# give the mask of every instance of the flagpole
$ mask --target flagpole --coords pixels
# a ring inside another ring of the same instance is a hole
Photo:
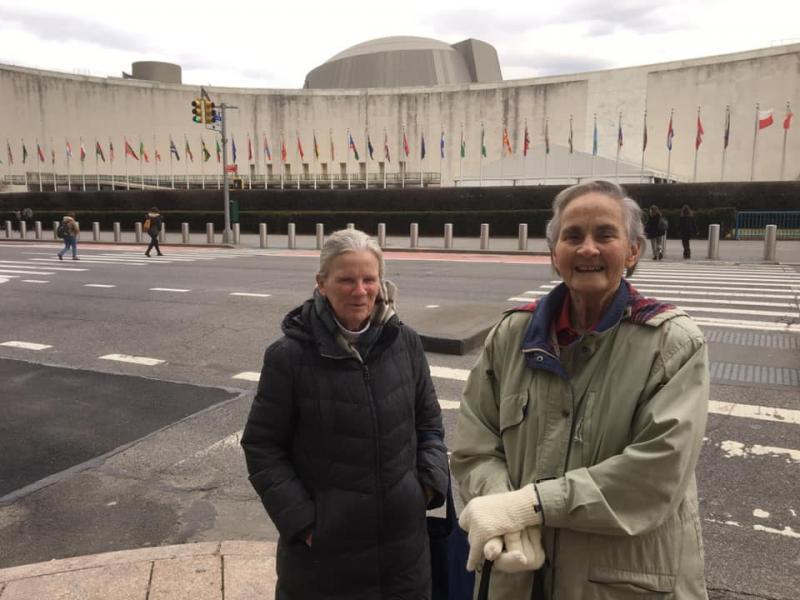
[[[140,190],[144,190],[143,176],[144,150],[143,142],[140,133],[139,137],[140,141],[140,158],[139,162],[140,180]]]
[[[68,191],[71,191],[71,170],[70,166],[71,160],[71,152],[67,154],[66,160],[67,164],[67,175],[68,187]],[[65,137],[66,143],[67,144],[69,144],[68,139],[67,141]]]
[[[369,139],[369,133],[368,126],[365,126],[365,147],[366,151],[365,158],[365,189],[369,189],[369,172],[370,148],[371,142]]]
[[[130,190],[130,184],[128,168],[128,148],[129,144],[126,137],[124,139],[124,167],[126,183],[126,190]]]
[[[23,138],[21,138],[22,148],[23,146],[23,171],[26,191],[28,191],[29,182],[27,169],[24,165],[25,165],[26,151],[25,143]]]
[[[299,130],[296,129],[296,138],[295,153],[296,161],[298,162],[297,181],[296,183],[298,191],[300,188],[300,176],[302,167],[302,163],[299,154],[300,143],[299,140]]]
[[[500,181],[502,186],[504,174],[504,166],[506,150],[505,138],[507,134],[507,121],[503,120],[501,124],[503,128],[501,140],[501,164]]]
[[[205,154],[204,150],[208,151],[205,147],[204,140],[201,133],[200,137],[201,141],[201,160],[200,164],[201,168],[201,189],[205,189],[204,165],[205,161]]]
[[[420,187],[424,189],[424,183],[423,179],[424,167],[423,169],[424,158],[422,155],[422,142],[424,142],[424,131],[420,129],[420,152],[419,156],[420,156],[419,162],[420,174]]]
[[[484,139],[485,133],[484,124],[481,120],[481,146],[480,151],[479,172],[479,176],[480,186],[483,187],[483,165],[484,145],[485,141]]]
[[[403,137],[400,144],[401,148],[398,155],[403,155],[404,159],[401,164],[401,188],[404,189],[405,185],[405,174],[407,162],[407,157],[405,153],[405,148],[402,140],[406,139],[405,136],[405,125],[403,125],[401,129]]]
[[[640,182],[644,184],[644,169],[645,155],[647,139],[647,111],[645,108],[644,112],[643,125],[643,135],[642,154],[640,176]]]
[[[173,153],[172,149],[174,146],[174,140],[170,137],[170,143],[169,156],[170,158],[169,163],[169,167],[171,183],[171,189],[175,190],[175,182],[173,166]]]
[[[784,126],[784,130],[782,152],[780,175],[780,181],[784,180],[785,171],[786,153],[788,133],[789,127]],[[791,111],[790,102],[787,101],[786,105],[786,109],[784,119],[784,125],[786,125],[786,119],[788,118]]]
[[[383,189],[387,189],[387,173],[389,164],[388,145],[388,134],[385,127],[384,129],[384,157],[383,180]]]
[[[596,113],[594,113],[594,125],[593,134],[592,149],[593,147],[591,166],[591,178],[594,179],[595,163],[597,152],[597,132]]]
[[[113,160],[112,145],[112,141],[109,136],[109,170],[111,178],[111,187],[112,191],[115,191],[115,181],[113,169]]]
[[[330,183],[330,190],[334,189],[334,178],[333,178],[335,167],[335,162],[333,141],[332,128],[329,128],[329,143],[331,155],[331,163],[330,161],[331,168],[329,173]]]
[[[38,138],[35,138],[36,143],[37,147],[37,175],[39,186],[39,191],[42,192],[43,190],[43,185],[41,171],[41,148],[38,141]]]
[[[570,182],[573,176],[574,166],[574,149],[573,126],[573,114],[570,114],[570,118],[569,123],[570,128],[569,135],[570,153],[568,165],[568,173]],[[526,125],[527,128],[527,122]]]
[[[153,136],[154,167],[156,182],[156,187],[160,189],[160,183],[158,170],[159,156],[160,156],[157,149],[157,138],[155,134]]]
[[[463,185],[463,162],[465,151],[464,126],[463,121],[461,124],[461,132],[459,154],[459,182],[462,187]]]
[[[672,139],[669,140],[668,153],[667,176],[667,182],[668,184],[670,179],[671,165]],[[671,109],[670,118],[670,126],[672,125],[673,119],[674,109]],[[668,138],[669,136],[669,130],[668,132]]]
[[[721,174],[720,181],[724,181],[724,177],[726,160],[727,148],[729,140],[730,114],[730,105],[726,105],[726,113],[724,127],[723,151],[722,155]]]
[[[756,158],[757,143],[759,130],[758,116],[759,110],[759,103],[756,103],[755,113],[754,132],[754,136],[752,152],[751,159],[751,164],[750,181],[754,181],[754,173]]]
[[[189,148],[190,150],[188,143],[188,139],[184,133],[185,146],[185,154],[184,158],[185,170],[185,186],[188,191],[189,187],[189,171],[188,167],[189,161],[189,152],[186,152],[186,149]]]
[[[55,152],[53,138],[51,137],[51,160],[53,175],[54,192],[57,192],[56,169],[55,166]]]
[[[619,181],[619,173],[618,175],[619,167],[619,160],[621,148],[619,135],[621,131],[622,112],[620,112],[618,118],[618,135],[616,152],[615,173],[615,181],[618,185]]]
[[[98,151],[97,153],[98,147],[98,141],[95,136],[95,152],[96,174],[96,187],[97,191],[100,191],[100,183],[99,168]]]
[[[85,168],[85,156],[80,160],[81,166],[82,191],[86,192]],[[79,138],[80,147],[79,151],[84,152],[85,155],[85,151],[84,149],[82,137]]]
[[[319,168],[318,151],[318,146],[316,138],[316,130],[312,128],[312,142],[314,146],[313,150],[314,154],[313,182],[313,189],[317,191],[317,172]]]
[[[443,161],[444,147],[443,143],[444,137],[444,127],[441,123],[441,130],[439,146],[440,152],[439,151],[440,157],[440,167],[439,165],[440,177],[439,186],[442,187],[443,173]]]

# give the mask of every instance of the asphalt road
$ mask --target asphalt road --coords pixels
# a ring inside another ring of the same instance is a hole
[[[245,420],[265,346],[278,335],[281,316],[311,294],[317,258],[299,253],[166,248],[163,259],[147,259],[137,250],[97,247],[80,249],[81,261],[56,261],[54,244],[0,244],[0,373],[5,421],[0,426],[0,567],[69,556],[143,546],[226,539],[274,539],[276,534],[248,483],[237,437]],[[643,264],[635,285],[660,297],[671,295],[701,323],[710,343],[713,400],[719,402],[712,411],[698,471],[710,597],[796,599],[800,556],[800,478],[800,384],[799,277],[794,271],[773,266],[717,265],[665,261]],[[388,255],[388,276],[399,285],[399,313],[412,327],[449,327],[466,311],[479,307],[490,322],[502,309],[545,293],[554,280],[550,266],[534,256],[525,263],[503,262],[502,256],[485,258]],[[427,354],[444,411],[447,436],[452,436],[463,379],[478,353],[461,356]]]

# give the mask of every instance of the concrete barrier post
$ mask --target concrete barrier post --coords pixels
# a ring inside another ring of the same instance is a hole
[[[773,262],[776,261],[777,230],[777,225],[771,224],[766,226],[765,230],[764,253],[764,260]]]
[[[444,223],[444,249],[453,249],[453,227],[452,223]]]
[[[57,230],[60,223],[57,221],[53,221],[52,223],[53,239],[58,240]],[[10,222],[7,221],[8,232],[9,231],[10,232]],[[9,235],[10,238],[10,233]]]
[[[347,222],[346,227],[349,230],[351,230],[355,229],[355,224],[353,223],[348,223]]]
[[[93,240],[95,241],[99,241],[100,237],[100,226],[99,222],[93,222],[92,224]]]
[[[233,243],[237,246],[240,242],[240,222],[239,224],[238,222],[233,224]]]
[[[213,244],[214,242],[214,224],[212,223],[206,223],[206,228],[207,244]]]
[[[482,223],[480,227],[480,250],[489,250],[489,223]]]
[[[12,223],[10,220],[6,220],[4,230],[5,228],[6,238],[11,238],[12,236]],[[57,223],[54,222],[54,227],[57,228]]]
[[[324,224],[320,223],[316,223],[316,249],[321,250],[323,246],[324,242]]]
[[[166,242],[166,227],[164,222],[162,222],[161,227],[159,233],[159,242],[163,243]]]
[[[20,238],[22,239],[26,239],[27,235],[27,223],[24,221],[20,221],[19,226],[20,224]]]
[[[121,227],[119,222],[114,222],[113,225],[113,236],[114,242],[118,242],[117,243],[121,241]]]
[[[419,240],[418,223],[411,223],[410,228],[410,248],[419,248]]]
[[[288,247],[290,249],[296,249],[296,228],[295,223],[288,223],[287,227]]]
[[[41,221],[35,221],[34,225],[35,227],[35,239],[39,240],[42,239],[42,225]]]
[[[378,223],[377,229],[378,233],[378,241],[379,247],[384,248],[386,245],[386,223]]]
[[[525,222],[518,225],[518,250],[523,251],[528,251],[528,226]]]
[[[181,231],[182,243],[186,244],[190,243],[190,238],[189,223],[185,222],[181,222]]]
[[[260,248],[266,249],[268,246],[267,227],[267,223],[260,223],[259,228]]]
[[[709,227],[708,252],[707,258],[713,260],[719,260],[719,246],[720,224],[711,224]]]
[[[135,222],[134,226],[135,242],[138,243],[142,243],[143,226],[141,222]]]
[[[80,241],[80,222],[78,221],[76,221],[76,226],[78,229],[78,233],[76,237],[76,239]]]

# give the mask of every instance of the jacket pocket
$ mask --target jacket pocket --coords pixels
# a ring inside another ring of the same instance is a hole
[[[657,528],[647,533],[636,536],[623,536],[591,535],[589,540],[590,552],[590,561],[588,577],[590,582],[604,585],[611,589],[638,594],[668,594],[674,591],[680,563],[680,550],[682,543],[683,529],[680,514],[676,512]]]
[[[527,413],[529,393],[525,391],[520,393],[506,395],[502,397],[499,410],[499,425],[501,434],[511,428],[519,425],[524,420]]]

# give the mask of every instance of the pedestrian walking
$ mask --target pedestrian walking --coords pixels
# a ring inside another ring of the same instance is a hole
[[[429,600],[431,596],[431,567],[425,510],[443,505],[448,488],[449,476],[441,413],[419,335],[399,320],[394,308],[396,287],[385,278],[383,254],[376,241],[357,229],[336,231],[323,244],[313,297],[287,314],[282,323],[283,337],[267,348],[256,395],[241,440],[252,484],[278,531],[276,600]]]
[[[681,210],[679,221],[679,226],[683,250],[683,259],[691,259],[691,254],[690,241],[697,233],[696,223],[691,209],[688,204],[684,204]]]
[[[27,207],[21,211],[22,218],[26,222],[26,227],[28,230],[32,229],[33,223],[33,218],[34,214],[32,208]]]
[[[163,256],[159,246],[158,238],[162,230],[163,218],[157,207],[152,207],[146,216],[143,228],[150,237],[150,241],[144,255],[149,257],[152,250],[155,248],[158,256]]]
[[[663,260],[666,239],[666,235],[668,227],[668,222],[663,216],[659,208],[655,205],[651,205],[649,209],[649,216],[645,225],[645,236],[650,242],[653,256],[653,260]]]
[[[63,255],[67,253],[71,249],[73,260],[80,260],[77,256],[77,238],[79,234],[79,226],[75,218],[75,214],[72,211],[62,218],[62,220],[57,229],[56,233],[59,238],[63,239],[64,243],[64,247],[57,255],[59,260],[63,260]]]
[[[459,520],[471,540],[468,567],[474,570],[485,558],[493,560],[489,597],[506,600],[585,599],[618,600],[649,597],[707,600],[695,468],[703,442],[709,399],[708,357],[704,334],[683,310],[642,295],[626,280],[635,270],[643,244],[641,209],[617,184],[593,180],[567,188],[556,196],[547,232],[552,264],[563,282],[533,304],[508,311],[487,337],[482,353],[467,380],[459,413],[451,466],[466,506]]]

